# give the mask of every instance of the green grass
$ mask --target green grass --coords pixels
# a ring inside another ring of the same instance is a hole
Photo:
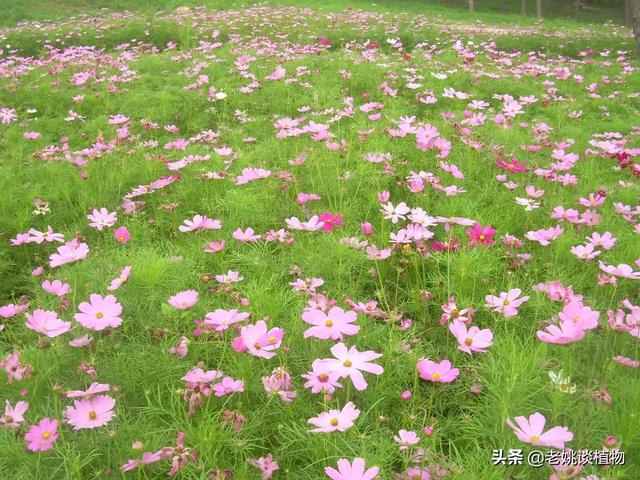
[[[519,442],[504,420],[540,411],[551,426],[566,425],[575,435],[570,448],[600,450],[605,436],[615,434],[627,456],[626,465],[608,468],[586,467],[581,474],[611,480],[640,478],[640,412],[638,371],[613,362],[614,354],[640,359],[639,339],[609,328],[606,312],[623,299],[639,304],[638,281],[620,278],[617,287],[597,287],[598,261],[582,262],[568,251],[591,233],[609,231],[618,239],[615,247],[599,256],[606,264],[633,263],[640,253],[640,236],[613,208],[615,202],[636,206],[640,192],[636,176],[616,169],[615,159],[586,155],[593,133],[618,132],[637,148],[639,64],[629,56],[634,43],[627,29],[553,18],[534,28],[534,19],[492,12],[499,4],[486,4],[476,18],[457,8],[411,2],[350,2],[350,6],[377,14],[356,21],[343,2],[322,2],[316,15],[296,9],[302,2],[278,2],[286,7],[243,10],[244,2],[207,2],[209,17],[199,16],[195,25],[172,14],[176,6],[203,2],[1,2],[4,52],[0,58],[0,108],[15,108],[19,120],[0,127],[0,306],[28,297],[29,309],[58,310],[60,301],[39,288],[45,277],[70,283],[69,307],[59,315],[68,322],[91,293],[107,294],[106,287],[126,264],[132,267],[131,279],[114,293],[123,307],[123,326],[108,332],[90,332],[95,341],[90,349],[71,349],[67,341],[86,331],[74,321],[74,332],[50,340],[24,327],[24,314],[2,321],[0,360],[16,348],[34,369],[31,379],[8,384],[0,372],[0,401],[29,401],[25,425],[18,430],[0,429],[0,478],[163,478],[170,467],[167,460],[125,475],[119,466],[141,454],[131,448],[138,439],[149,452],[172,444],[181,430],[199,458],[182,469],[179,478],[208,479],[214,469],[231,469],[239,480],[261,477],[246,461],[271,454],[280,466],[273,478],[318,479],[341,458],[362,457],[390,480],[410,464],[392,438],[401,429],[417,431],[426,452],[424,466],[446,468],[450,479],[547,479],[550,467],[491,465],[492,449],[535,448]],[[359,314],[360,333],[345,343],[381,353],[382,376],[367,375],[368,390],[340,389],[332,400],[311,394],[300,377],[316,358],[327,358],[333,342],[302,338],[306,326],[300,317],[308,299],[290,288],[294,269],[325,282],[320,290],[346,308],[345,299],[374,300],[390,315],[413,320],[410,329]],[[387,261],[370,261],[364,252],[344,244],[343,238],[359,236],[362,221],[374,224],[370,242],[383,248],[400,226],[383,219],[376,193],[388,190],[395,205],[403,201],[432,215],[468,217],[498,230],[495,246],[468,248],[464,227],[432,228],[440,242],[454,235],[464,246],[453,253],[432,251],[428,257],[398,249]],[[229,345],[235,334],[194,336],[194,321],[219,308],[244,310],[286,330],[285,340],[271,361],[232,351]],[[563,307],[531,287],[553,279],[572,286],[600,316],[600,328],[569,347],[541,343],[535,333]],[[95,380],[76,370],[81,362],[90,362],[101,382],[116,386],[116,418],[100,429],[75,431],[62,422],[67,390],[83,389]],[[133,216],[119,209],[117,226],[126,225],[133,238],[125,245],[115,242],[112,227],[101,232],[89,227],[86,216],[95,207],[116,211],[126,193],[171,173],[164,163],[192,154],[212,157],[180,170],[181,180],[141,198],[147,203]],[[567,151],[581,154],[574,170],[579,185],[567,188],[529,173],[509,175],[520,186],[513,192],[497,182],[496,146],[526,162],[531,170],[549,166],[554,142],[574,141]],[[456,340],[439,323],[441,307],[454,294],[460,306],[477,309],[473,324],[493,330],[494,342],[487,352],[470,356],[458,350]],[[603,188],[608,195],[597,227],[564,223],[565,233],[546,248],[524,239],[526,232],[555,225],[549,214],[557,205],[583,210],[577,200]],[[245,382],[245,393],[208,398],[191,418],[180,378],[199,362]],[[293,232],[294,244],[263,241],[245,245],[232,239],[235,229],[251,227],[258,233],[285,228],[285,218],[328,212],[344,214],[344,225],[331,232]],[[453,146],[446,161],[458,165],[467,178],[459,180],[437,168],[436,151],[417,151],[414,137],[392,138],[384,132],[405,115],[435,126]],[[43,232],[50,225],[68,240],[77,235],[91,247],[87,259],[55,269],[48,268],[48,258],[58,244],[10,246],[9,240],[33,227]],[[108,117],[118,113],[130,117],[130,135],[82,169],[68,162],[60,152],[48,161],[35,154],[67,138],[70,153],[116,138]],[[331,141],[347,141],[347,151],[333,152],[308,136],[276,139],[275,118],[302,117],[330,125]],[[342,408],[349,399],[362,411],[353,428],[331,435],[309,433],[307,420],[330,408]],[[52,450],[36,454],[25,451],[24,431],[44,417],[61,419],[60,436]],[[420,358],[449,359],[462,373],[453,384],[435,384],[417,379],[416,364]],[[515,318],[505,319],[484,307],[485,296],[518,288],[531,297]],[[278,366],[290,372],[298,396],[290,405],[266,394],[260,380]],[[488,101],[487,123],[472,128],[470,138],[483,144],[477,151],[464,144],[458,123],[470,100]],[[494,94],[537,97],[509,130],[491,120],[503,107]],[[467,191],[453,197],[426,186],[423,193],[409,193],[405,177],[423,169]],[[235,151],[230,165],[207,144],[195,143],[183,151],[163,149],[164,144],[209,130],[221,133],[215,146],[228,145]],[[178,225],[198,213],[223,220],[221,231],[180,233]],[[533,258],[518,269],[499,238],[508,233],[519,237]],[[248,70],[263,84],[250,95],[237,91],[252,80],[240,77],[233,62],[243,54],[256,56]],[[237,297],[217,291],[210,277],[232,269],[245,276],[235,287]],[[171,294],[195,288],[201,297],[193,308],[182,313],[166,304]],[[545,190],[541,208],[528,212],[514,202],[529,184]],[[105,51],[52,60],[44,46],[94,46]],[[233,181],[246,166],[271,169],[271,177],[242,186]],[[547,372],[561,370],[577,385],[575,395],[551,388]],[[280,64],[293,79],[298,66],[309,69],[296,83],[262,80]],[[363,159],[371,152],[392,152],[394,173]],[[381,42],[375,61],[365,61],[351,43]],[[383,102],[382,120],[372,122],[358,107],[368,101]],[[196,90],[183,89],[197,78],[185,74],[200,62],[209,84]],[[225,409],[241,412],[247,420],[238,432],[221,419]],[[181,361],[167,352],[183,335],[190,339],[188,356]],[[531,127],[543,121],[553,128],[547,142],[535,140]],[[329,37],[333,45],[318,54],[299,50],[302,45],[316,46],[320,35]],[[551,73],[564,65],[585,81],[557,80]],[[433,89],[439,101],[430,106],[416,101],[415,92]],[[354,115],[330,122],[349,96],[354,102]],[[203,253],[204,243],[224,238],[227,246],[220,254]],[[104,80],[72,85],[74,74],[91,71]],[[49,30],[15,23],[22,19],[58,22]],[[472,94],[468,101],[442,97],[445,87]],[[206,99],[208,86],[226,92],[228,97],[213,104]],[[455,49],[458,39],[477,55],[470,64]],[[300,191],[321,195],[302,209],[295,200]],[[50,212],[42,216],[32,214],[36,198],[49,202]],[[614,399],[609,406],[591,397],[602,386]],[[385,42],[397,36],[406,46],[407,59]],[[399,90],[396,97],[386,96],[378,86],[386,81]],[[223,180],[204,180],[202,173],[227,170]],[[201,41],[223,43],[207,53],[197,49]],[[135,11],[121,19],[99,9]],[[600,98],[590,97],[586,87],[598,82]],[[159,129],[143,130],[141,119],[158,122]],[[544,145],[538,153],[523,152],[521,145]],[[410,75],[422,85],[417,91],[405,87]],[[578,52],[595,48],[591,65]],[[115,81],[127,69],[136,73],[126,82]],[[87,118],[66,122],[70,109]],[[443,120],[441,112],[456,112],[456,122]],[[26,130],[42,134],[36,141],[23,138]],[[180,127],[177,136],[164,131],[165,124]],[[39,278],[30,274],[38,265],[46,268]],[[303,154],[307,162],[296,166],[289,163]],[[433,436],[422,434],[425,425],[434,425]],[[238,109],[253,121],[238,122]],[[483,386],[480,395],[469,393],[473,385]],[[413,392],[410,400],[399,399],[404,390]],[[419,300],[425,290],[433,294],[427,302]],[[7,74],[22,62],[28,69]],[[249,306],[238,305],[238,297],[249,298]],[[582,20],[602,24],[600,15]],[[431,74],[448,73],[444,81]]]

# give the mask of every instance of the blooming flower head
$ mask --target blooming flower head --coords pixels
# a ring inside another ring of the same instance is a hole
[[[115,406],[115,399],[107,395],[99,395],[91,398],[86,398],[79,400],[75,400],[73,406],[66,407],[65,414],[68,424],[74,427],[74,430],[98,428],[107,424],[115,415],[113,409]]]
[[[265,321],[261,320],[254,325],[247,325],[243,327],[240,332],[240,336],[235,339],[232,345],[236,350],[242,352],[247,351],[252,355],[268,359],[276,355],[275,351],[281,344],[282,339],[284,335],[284,330],[276,327],[268,330]]]
[[[28,402],[22,401],[18,401],[13,407],[8,400],[5,400],[5,407],[4,414],[0,418],[0,427],[6,428],[10,428],[14,429],[21,425],[25,420],[24,415],[27,410],[29,406]]]
[[[479,244],[486,245],[491,245],[495,243],[495,239],[494,238],[497,232],[492,226],[482,226],[476,222],[472,228],[467,229],[466,233],[470,240],[472,244],[479,245]]]
[[[90,302],[82,302],[78,307],[81,313],[76,313],[74,318],[79,323],[86,328],[99,331],[108,327],[112,328],[116,328],[121,325],[122,321],[119,315],[122,313],[122,307],[117,301],[116,297],[108,294],[105,298],[98,294],[90,294]]]
[[[455,380],[459,374],[459,368],[452,368],[452,364],[449,360],[445,359],[438,363],[427,359],[421,359],[417,364],[417,369],[421,378],[428,381],[443,383],[449,383]]]
[[[512,289],[507,292],[502,292],[499,297],[488,295],[485,298],[487,308],[492,308],[494,312],[501,313],[506,318],[516,316],[518,313],[518,308],[531,297],[527,296],[520,297],[522,291],[517,288],[516,289]]]
[[[71,289],[69,283],[64,283],[59,280],[54,280],[52,281],[48,280],[44,280],[41,285],[42,289],[48,293],[61,297],[69,293]]]
[[[336,431],[344,432],[353,426],[354,420],[358,418],[360,412],[352,402],[348,402],[342,410],[333,409],[326,412],[321,413],[318,417],[314,417],[308,420],[309,423],[317,428],[310,430],[311,432],[320,433],[328,433]]]
[[[114,232],[114,237],[117,242],[123,244],[127,243],[131,238],[130,232],[128,230],[125,226],[124,226],[117,228]]]
[[[18,381],[30,378],[33,370],[32,365],[21,364],[20,359],[21,353],[18,351],[14,351],[1,361],[0,362],[0,368],[4,369],[7,372],[9,384],[16,380]]]
[[[383,367],[370,361],[382,357],[382,355],[372,351],[359,352],[355,347],[348,348],[342,343],[338,343],[330,349],[335,358],[329,359],[323,359],[319,362],[324,362],[328,367],[339,373],[340,378],[349,377],[352,381],[355,388],[361,391],[366,389],[368,385],[361,371],[379,375],[383,373]]]
[[[584,330],[597,328],[598,324],[598,320],[600,313],[591,309],[580,301],[576,300],[573,300],[566,304],[563,309],[558,315],[558,316],[562,322],[573,322],[578,327]]]
[[[343,214],[334,214],[326,212],[319,216],[319,221],[323,222],[322,229],[327,232],[331,232],[335,227],[344,226],[343,219]]]
[[[537,331],[536,335],[538,339],[546,343],[561,344],[567,344],[572,343],[581,339],[585,336],[585,330],[572,322],[561,322],[559,326],[551,324],[552,325],[547,326],[546,331]]]
[[[305,388],[310,388],[312,393],[316,394],[321,392],[325,392],[328,394],[332,394],[336,388],[340,388],[343,386],[337,381],[341,378],[339,372],[335,371],[331,365],[316,359],[312,364],[312,371],[302,375],[302,377],[308,381],[304,385]]]
[[[380,471],[379,467],[372,467],[366,470],[365,460],[361,458],[356,458],[350,463],[347,459],[339,459],[337,463],[337,470],[332,467],[325,467],[325,474],[332,480],[371,480],[375,478]]]
[[[471,326],[468,330],[465,324],[461,321],[455,320],[449,324],[449,329],[459,343],[458,349],[469,354],[473,352],[485,352],[488,347],[492,345],[493,335],[492,331],[489,329],[484,329],[480,330],[477,326]]]
[[[53,268],[80,260],[86,258],[89,252],[88,244],[82,243],[75,239],[72,240],[57,248],[57,253],[52,254],[48,257],[50,258],[49,266]]]
[[[187,290],[179,292],[175,295],[170,297],[168,301],[169,304],[174,307],[181,310],[186,310],[192,307],[197,302],[198,298],[198,292],[194,290]]]
[[[26,313],[27,322],[26,327],[48,337],[56,337],[65,333],[71,329],[71,322],[65,322],[58,318],[56,312],[37,309],[32,314]]]
[[[273,460],[273,458],[271,454],[257,459],[252,459],[248,460],[249,464],[257,468],[261,471],[261,480],[267,480],[271,479],[274,472],[279,470],[279,466],[277,462]]]
[[[58,425],[58,421],[43,417],[37,425],[33,425],[25,435],[25,440],[28,442],[27,449],[32,452],[47,451],[53,447],[53,443],[57,440],[58,436],[57,431]]]
[[[106,227],[110,227],[114,225],[117,220],[117,214],[114,212],[110,212],[105,208],[101,208],[100,210],[94,209],[90,215],[87,215],[87,217],[91,222],[89,226],[101,231]]]
[[[235,309],[229,310],[217,309],[213,312],[207,313],[203,322],[206,326],[211,328],[218,332],[222,332],[228,329],[229,326],[243,321],[250,317],[250,313],[246,312],[240,312]]]
[[[304,331],[304,338],[313,337],[321,339],[326,339],[341,340],[345,334],[351,336],[359,332],[360,326],[353,324],[357,319],[357,313],[353,311],[345,311],[339,307],[332,307],[327,314],[321,310],[315,309],[306,309],[302,315],[302,319],[307,323],[313,326]]]
[[[415,444],[419,442],[420,438],[415,432],[402,429],[394,437],[394,441],[400,445],[400,451],[407,450],[410,446]]]
[[[65,394],[67,398],[90,398],[98,394],[110,391],[111,387],[109,384],[103,384],[96,382],[94,382],[84,391],[81,390],[69,391]]]
[[[505,421],[513,430],[519,440],[526,443],[536,446],[550,447],[562,449],[565,447],[564,443],[573,440],[573,434],[569,431],[567,427],[554,427],[543,433],[546,421],[545,417],[541,414],[537,412],[527,418],[523,416],[515,417],[516,426],[509,418]]]

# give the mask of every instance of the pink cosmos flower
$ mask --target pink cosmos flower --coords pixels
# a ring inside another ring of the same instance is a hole
[[[443,313],[440,319],[440,324],[443,326],[447,324],[447,322],[457,320],[466,323],[470,323],[474,314],[475,314],[475,310],[471,308],[462,309],[458,309],[456,299],[453,295],[446,304],[442,305],[441,310],[442,308]]]
[[[122,321],[119,315],[122,313],[122,307],[117,301],[116,297],[108,294],[105,298],[98,294],[90,294],[90,303],[82,302],[78,307],[81,313],[76,313],[74,317],[76,321],[86,328],[99,331],[108,327],[112,328],[116,328],[121,325]]]
[[[188,345],[189,341],[186,337],[182,336],[179,341],[177,346],[169,348],[169,353],[175,355],[177,358],[182,359],[187,356],[188,350]]]
[[[306,309],[302,314],[302,319],[307,323],[313,326],[304,331],[304,338],[313,337],[321,339],[325,339],[342,340],[345,335],[351,336],[357,334],[361,327],[353,324],[357,319],[357,313],[353,311],[345,311],[341,308],[337,307],[332,307],[327,314],[317,309]]]
[[[632,368],[640,368],[640,360],[635,360],[628,357],[626,357],[619,355],[613,356],[613,360],[622,365]]]
[[[459,376],[459,369],[453,368],[451,363],[449,360],[445,359],[438,363],[430,360],[422,359],[417,362],[417,369],[421,378],[428,381],[447,383],[453,382]]]
[[[372,363],[370,361],[382,357],[382,354],[371,351],[359,352],[354,346],[349,349],[342,343],[338,343],[330,349],[335,358],[318,360],[324,363],[330,368],[339,373],[340,378],[349,377],[352,381],[355,388],[361,391],[366,389],[368,385],[361,371],[379,375],[385,371],[382,366]]]
[[[275,71],[265,77],[266,80],[279,80],[284,78],[286,74],[286,69],[283,67],[277,67]]]
[[[243,321],[250,317],[250,313],[246,312],[240,312],[235,309],[229,310],[217,309],[213,312],[210,312],[205,315],[204,324],[218,332],[222,332],[228,329],[229,326]]]
[[[200,215],[195,215],[192,220],[184,220],[183,224],[179,226],[179,231],[184,233],[185,232],[200,230],[220,229],[222,225],[221,221],[216,219],[209,219],[208,217]]]
[[[66,398],[91,398],[97,394],[106,392],[110,391],[111,387],[109,384],[102,384],[97,382],[93,382],[86,390],[78,390],[70,391],[66,392]]]
[[[328,433],[336,431],[344,432],[352,427],[354,420],[358,418],[360,412],[352,402],[348,402],[342,410],[333,409],[326,412],[321,413],[318,417],[314,417],[308,420],[308,423],[318,428],[311,429],[310,432],[319,433]]]
[[[598,250],[594,250],[594,244],[587,244],[585,245],[580,245],[571,247],[570,251],[578,258],[584,260],[591,260],[595,258],[603,252]]]
[[[267,326],[265,321],[261,320],[254,325],[247,325],[241,328],[240,336],[233,340],[232,347],[237,351],[242,352],[246,351],[252,355],[268,359],[276,355],[275,351],[281,344],[285,331],[280,328],[273,328],[267,331]]]
[[[273,460],[272,454],[266,455],[268,456],[258,458],[257,460],[252,459],[248,460],[249,464],[257,468],[261,471],[261,480],[267,480],[271,479],[274,472],[279,470],[279,466],[277,462]]]
[[[372,467],[365,470],[365,460],[361,458],[355,458],[352,463],[343,458],[338,460],[337,465],[339,470],[337,470],[332,467],[325,467],[324,471],[331,480],[371,480],[375,478],[380,471],[379,467]]]
[[[485,353],[488,347],[492,345],[493,334],[490,329],[485,329],[481,330],[475,326],[470,327],[468,330],[465,324],[461,321],[455,320],[449,324],[449,329],[459,343],[458,349],[469,354],[473,352]]]
[[[5,407],[4,414],[0,418],[0,427],[16,429],[25,421],[24,415],[29,406],[28,402],[22,401],[18,401],[13,407],[8,400],[5,400]]]
[[[334,214],[326,212],[319,216],[319,220],[323,223],[322,229],[327,232],[332,232],[335,227],[344,226],[343,218],[343,214]]]
[[[19,314],[25,312],[29,308],[29,304],[18,305],[12,304],[8,304],[0,307],[0,318],[4,318],[6,319],[11,318]]]
[[[87,244],[79,242],[76,238],[57,248],[57,253],[52,254],[48,257],[50,258],[49,266],[53,268],[80,260],[85,258],[89,252],[89,248]]]
[[[75,348],[81,348],[90,345],[93,339],[93,338],[86,334],[85,334],[72,340],[68,342],[69,345]]]
[[[99,395],[91,398],[86,398],[79,400],[75,400],[73,406],[68,406],[65,411],[65,415],[68,424],[74,427],[74,431],[87,428],[91,429],[100,427],[106,425],[115,415],[113,409],[115,406],[115,399],[107,395]]]
[[[243,169],[241,175],[236,178],[236,185],[241,185],[246,184],[252,182],[256,180],[268,178],[273,173],[269,170],[263,169],[261,168],[249,167]]]
[[[373,227],[370,222],[365,222],[361,224],[361,231],[364,235],[368,236],[372,235],[373,231]]]
[[[125,283],[126,283],[130,275],[132,266],[125,266],[122,270],[119,277],[111,281],[110,285],[107,288],[108,291],[114,291],[121,287]]]
[[[640,279],[640,272],[634,272],[632,267],[626,264],[620,264],[616,266],[604,264],[602,261],[599,261],[599,268],[610,275],[630,279]]]
[[[130,232],[128,231],[127,227],[123,226],[118,228],[114,231],[114,237],[117,242],[123,244],[127,243],[131,238]]]
[[[53,338],[63,334],[70,330],[71,326],[71,322],[66,322],[59,319],[56,312],[52,311],[48,311],[40,309],[36,309],[32,314],[26,313],[25,315],[27,319],[26,327],[48,337]]]
[[[18,351],[14,351],[0,362],[0,367],[6,371],[8,376],[8,383],[11,384],[14,380],[19,381],[30,378],[32,374],[33,369],[31,365],[24,364],[20,362],[21,353]]]
[[[262,238],[262,235],[255,235],[253,228],[249,227],[244,231],[240,228],[234,231],[232,235],[235,240],[242,242],[254,242]]]
[[[47,418],[40,419],[39,425],[33,425],[25,435],[25,440],[29,443],[27,447],[28,450],[33,452],[46,451],[50,450],[58,437],[57,433],[58,421]]]
[[[244,382],[241,380],[235,380],[231,377],[226,376],[220,382],[213,385],[213,389],[216,397],[221,397],[232,393],[244,391]]]
[[[486,295],[485,299],[486,303],[486,307],[493,309],[494,312],[501,313],[506,318],[512,317],[518,315],[518,308],[525,302],[529,300],[529,296],[520,297],[522,291],[517,288],[516,289],[512,289],[507,292],[502,292],[499,297],[491,295]]]
[[[598,328],[598,320],[600,313],[591,309],[580,301],[576,300],[573,300],[566,304],[563,309],[558,315],[558,316],[562,322],[572,323],[579,328],[585,330]]]
[[[576,325],[572,322],[561,322],[559,326],[553,325],[554,324],[547,326],[546,331],[537,331],[536,335],[542,342],[557,344],[568,344],[582,339],[585,335],[585,330]]]
[[[301,222],[297,217],[293,217],[285,219],[285,223],[290,230],[316,231],[322,229],[324,224],[320,219],[318,215],[313,215],[309,220],[305,222]]]
[[[117,216],[116,212],[109,212],[106,208],[101,208],[101,210],[93,209],[92,214],[86,216],[91,222],[89,226],[98,230],[98,231],[102,231],[106,227],[110,227],[114,225],[117,220]]]
[[[394,437],[394,441],[400,445],[400,451],[408,450],[410,446],[415,444],[419,442],[420,438],[415,432],[402,429]]]
[[[239,282],[243,280],[244,278],[240,273],[236,271],[229,270],[226,274],[215,275],[215,280],[222,284],[230,284]]]
[[[42,289],[48,293],[61,297],[65,295],[71,291],[70,285],[59,280],[54,280],[52,281],[48,280],[44,280],[41,285]]]
[[[192,307],[197,302],[198,298],[198,292],[194,290],[187,290],[179,292],[175,295],[170,297],[168,301],[169,304],[174,307],[181,310],[186,310]]]
[[[225,247],[225,240],[221,240],[223,241],[215,242],[209,242],[204,250],[207,253],[216,253],[222,251]]]
[[[610,250],[615,244],[618,240],[608,231],[602,234],[597,232],[593,232],[591,236],[587,237],[587,241],[594,247],[601,247],[606,250]]]
[[[472,228],[467,229],[466,233],[469,238],[471,243],[475,245],[491,245],[495,243],[495,239],[494,238],[497,232],[492,226],[482,226],[476,222]]]
[[[328,394],[332,394],[337,388],[341,388],[343,386],[337,381],[341,378],[339,372],[335,371],[332,366],[319,360],[315,360],[312,364],[312,371],[301,375],[307,381],[304,385],[305,388],[310,388],[312,393],[316,394],[321,392],[325,392]]]
[[[525,234],[525,237],[531,241],[536,241],[543,246],[549,245],[551,241],[557,238],[564,232],[564,228],[560,226],[556,226],[548,229],[543,229],[535,231],[530,231]]]
[[[554,427],[543,433],[546,421],[545,417],[537,411],[528,418],[521,416],[515,417],[516,426],[509,418],[505,421],[514,431],[518,439],[523,442],[536,446],[543,446],[557,448],[561,449],[565,448],[565,442],[573,440],[573,434],[569,431],[567,427]]]

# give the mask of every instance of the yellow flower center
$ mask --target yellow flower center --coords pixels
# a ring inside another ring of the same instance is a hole
[[[328,374],[323,374],[325,373],[318,375],[318,380],[320,380],[322,382],[326,382],[329,378]]]
[[[504,305],[505,306],[511,305],[509,304],[511,303],[509,299],[505,299],[503,303]]]
[[[457,309],[453,309],[450,314],[451,317],[453,318],[457,318],[459,314],[459,310]]]
[[[105,316],[104,315],[102,312],[97,312],[96,314],[96,318],[101,319]]]
[[[332,327],[333,325],[333,321],[329,319],[327,321],[326,319],[325,326],[328,327]]]
[[[574,316],[573,318],[572,316],[572,321],[575,323],[579,322],[580,318],[579,316]]]
[[[529,441],[533,443],[540,441],[540,437],[538,435],[534,435],[530,437]]]
[[[473,341],[473,339],[469,337],[467,337],[466,339],[465,337],[464,343],[467,347],[468,346],[472,345]]]
[[[352,362],[348,359],[343,362],[343,366],[348,368],[352,366]]]
[[[254,344],[254,348],[256,349],[260,349],[261,347],[261,343],[259,342],[255,342]]]
[[[438,380],[440,378],[440,374],[438,373],[434,373],[433,375],[432,373],[432,377],[434,380]]]
[[[330,422],[331,425],[335,427],[336,426],[337,426],[339,422],[337,418],[332,418]]]
[[[42,434],[42,438],[45,439],[51,438],[49,437],[51,436],[50,432],[45,432]]]
[[[90,411],[88,415],[90,420],[96,420],[97,416],[97,414],[94,410]]]
[[[269,337],[268,338],[268,342],[271,343],[275,343],[277,339],[275,336],[271,336]]]
[[[481,234],[479,237],[480,240],[485,240],[486,238],[485,234]]]
[[[185,307],[189,304],[185,301],[184,301],[179,304],[183,307]]]

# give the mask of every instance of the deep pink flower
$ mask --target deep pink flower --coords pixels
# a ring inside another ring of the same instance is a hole
[[[477,326],[471,326],[468,330],[465,324],[459,320],[455,320],[449,324],[449,329],[459,343],[458,349],[469,354],[473,352],[485,352],[488,347],[492,345],[493,335],[492,331],[489,329],[484,329],[480,330]]]
[[[128,242],[131,238],[130,232],[128,231],[127,227],[123,226],[118,228],[114,231],[114,237],[118,243],[124,244]]]
[[[494,238],[497,232],[492,226],[482,226],[476,222],[472,228],[467,229],[466,233],[469,238],[471,243],[475,245],[481,244],[486,245],[491,245],[495,243],[495,239]]]
[[[261,320],[254,325],[247,325],[241,328],[240,336],[235,339],[232,347],[238,351],[247,351],[252,355],[268,359],[276,355],[275,351],[281,344],[285,331],[278,327],[268,330],[265,321]]]
[[[343,220],[343,214],[334,214],[326,212],[319,216],[319,221],[323,222],[322,229],[327,232],[331,232],[336,227],[344,225]]]

